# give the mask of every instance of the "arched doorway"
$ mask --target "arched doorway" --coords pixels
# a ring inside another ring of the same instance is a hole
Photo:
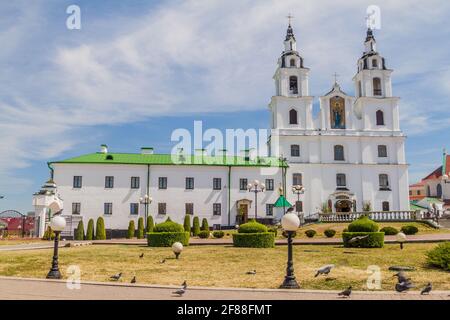
[[[352,210],[352,201],[351,201],[347,199],[340,199],[342,200],[337,200],[335,204],[336,212],[340,213],[341,212],[351,212]]]

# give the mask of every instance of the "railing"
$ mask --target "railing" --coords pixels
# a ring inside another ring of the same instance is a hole
[[[358,218],[363,215],[368,215],[371,220],[378,221],[410,221],[419,220],[423,219],[423,213],[416,211],[374,211],[370,212],[359,212],[337,213],[319,213],[319,222],[350,222]]]

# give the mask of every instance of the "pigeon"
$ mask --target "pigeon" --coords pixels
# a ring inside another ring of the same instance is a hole
[[[136,283],[136,276],[133,276],[132,281],[131,279],[131,283]]]
[[[315,273],[315,277],[316,277],[321,274],[328,275],[331,270],[335,265],[333,264],[328,264],[330,265],[325,265],[321,267],[318,269],[316,275]]]
[[[421,291],[421,295],[428,294],[430,293],[432,289],[432,285],[430,281]]]
[[[402,283],[397,283],[395,286],[395,290],[398,292],[404,292],[414,287],[414,285],[410,282],[400,282]]]
[[[256,275],[256,269],[246,272],[246,274],[251,275]]]
[[[182,288],[177,290],[171,293],[176,294],[181,297],[186,291],[187,287],[187,284],[185,280],[182,284]]]
[[[350,297],[352,290],[352,286],[349,286],[348,288],[343,291],[337,294],[339,295],[337,296]]]
[[[369,235],[364,235],[366,236],[356,236],[351,238],[348,242],[349,243],[353,243],[357,241],[359,241],[365,239],[369,237]]]
[[[166,259],[164,259],[159,262],[162,264],[166,262]]]
[[[411,279],[410,278],[406,278],[406,276],[404,272],[400,271],[399,272],[393,275],[393,277],[397,277],[398,279],[398,283],[409,283]]]
[[[121,278],[122,274],[121,272],[119,273],[114,275],[109,278],[112,280],[117,281]]]
[[[144,253],[141,253],[139,256],[139,258],[143,258],[144,257]]]

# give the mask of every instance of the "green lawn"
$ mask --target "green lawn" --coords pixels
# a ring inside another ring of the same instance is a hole
[[[65,277],[68,265],[77,265],[81,268],[82,280],[107,281],[110,275],[120,272],[125,273],[122,281],[129,282],[135,274],[139,283],[177,285],[186,279],[190,285],[197,286],[268,288],[277,288],[283,280],[286,266],[286,245],[268,249],[235,248],[231,246],[194,246],[186,247],[179,260],[174,259],[170,248],[152,248],[140,246],[120,245],[95,245],[60,249],[60,268]],[[382,275],[382,289],[393,290],[394,283],[393,272],[388,271],[389,266],[396,265],[415,266],[417,271],[407,273],[419,288],[431,280],[435,289],[450,290],[450,273],[426,265],[425,252],[437,244],[427,244],[407,244],[404,250],[400,250],[398,245],[388,245],[380,249],[350,249],[339,246],[322,246],[302,245],[294,247],[294,260],[296,275],[302,287],[306,289],[341,289],[349,285],[359,290],[366,290],[365,284],[368,276],[367,269],[369,265],[379,265]],[[0,275],[44,278],[50,267],[52,251],[45,249],[40,250],[1,252],[0,257]],[[332,270],[328,278],[324,276],[314,277],[315,271],[321,265],[334,263],[337,267]],[[255,276],[245,274],[247,270],[257,269]],[[168,259],[163,265],[159,262],[164,258]],[[142,259],[138,257],[141,252],[145,253]]]

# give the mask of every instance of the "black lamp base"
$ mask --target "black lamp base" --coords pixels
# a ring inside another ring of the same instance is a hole
[[[299,289],[300,287],[296,280],[296,279],[293,275],[292,277],[286,276],[284,281],[283,283],[280,287],[280,289]]]
[[[59,270],[50,270],[46,277],[48,279],[61,279],[61,274]]]

